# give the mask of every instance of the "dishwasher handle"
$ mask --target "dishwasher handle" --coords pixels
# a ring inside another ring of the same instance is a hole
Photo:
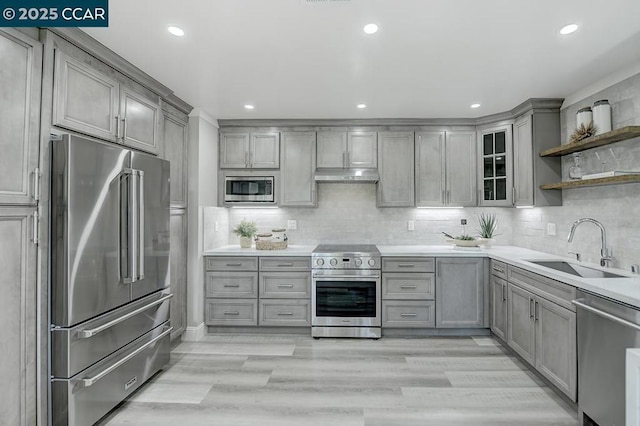
[[[634,329],[640,332],[640,325],[634,323],[621,318],[583,303],[584,299],[579,299],[575,300],[572,300],[572,304],[579,308],[581,308],[600,316],[620,324]]]

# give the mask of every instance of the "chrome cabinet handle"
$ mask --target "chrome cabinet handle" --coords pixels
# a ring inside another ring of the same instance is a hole
[[[122,138],[124,141],[127,137],[127,119],[125,116],[122,120]]]
[[[33,219],[33,237],[32,241],[35,245],[39,245],[39,216],[38,209],[36,206],[36,211],[34,211],[32,215]]]
[[[173,327],[169,327],[169,328],[153,339],[144,345],[120,360],[94,376],[88,378],[80,379],[79,382],[85,387],[89,387],[93,385],[101,379],[127,362],[152,345],[156,342],[164,337],[173,331]]]
[[[415,313],[400,313],[401,317],[415,317],[418,315]]]
[[[400,287],[403,289],[415,289],[418,287],[415,285],[401,285]]]
[[[501,284],[502,300],[503,302],[506,301],[505,296],[505,285],[503,284]]]
[[[77,332],[77,336],[82,339],[92,337],[99,333],[108,329],[116,325],[145,311],[154,306],[161,304],[165,301],[168,300],[175,295],[172,293],[161,298],[120,317],[95,328],[86,330],[80,330]]]
[[[277,315],[280,316],[292,316],[293,314],[293,312],[278,312]]]
[[[227,263],[226,266],[229,267],[239,267],[243,265],[240,263]]]
[[[586,310],[595,314],[613,321],[620,324],[634,329],[640,332],[640,325],[634,323],[621,318],[583,303],[585,299],[578,299],[576,300],[572,300],[572,304],[578,307]]]
[[[115,116],[116,124],[116,130],[115,134],[116,140],[120,138],[120,116],[119,114]]]
[[[230,315],[235,316],[239,315],[239,311],[226,311],[225,310],[224,315]]]
[[[40,170],[39,168],[35,168],[33,172],[33,183],[34,187],[33,194],[33,199],[36,201],[40,200],[41,196],[40,180],[41,176]]]
[[[380,278],[380,274],[370,275],[329,275],[319,274],[315,274],[314,273],[313,278],[323,278],[329,280],[336,278],[340,278],[357,279],[359,280],[364,279],[376,279]]]
[[[496,267],[493,267],[493,270],[498,272],[503,273],[505,272],[504,269]]]
[[[533,309],[534,311],[533,304],[535,303],[533,298],[529,298],[529,313],[530,319],[534,319],[534,318]]]
[[[281,288],[293,288],[293,284],[280,284],[276,287]]]
[[[238,288],[239,286],[239,284],[224,284],[224,287],[227,288]]]
[[[538,321],[539,319],[539,310],[538,305],[539,307],[539,303],[540,302],[536,301],[534,303],[534,317],[535,321]]]
[[[245,168],[248,168],[249,166],[248,153],[249,155],[248,151],[245,151]]]
[[[516,190],[515,186],[513,187],[512,188],[512,205],[515,206],[516,204]]]
[[[279,267],[293,267],[294,265],[292,261],[291,263],[286,263],[276,265]]]
[[[406,264],[397,264],[397,267],[402,268],[411,268],[415,266],[414,264],[410,264],[404,263]]]

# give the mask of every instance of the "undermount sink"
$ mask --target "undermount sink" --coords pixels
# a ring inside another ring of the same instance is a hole
[[[609,272],[562,261],[529,261],[532,263],[537,265],[583,278],[627,278],[627,277]]]

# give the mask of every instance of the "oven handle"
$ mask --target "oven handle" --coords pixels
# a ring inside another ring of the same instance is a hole
[[[321,278],[329,280],[337,278],[340,279],[378,279],[380,278],[380,274],[370,275],[333,275],[317,274],[313,274],[313,278]]]

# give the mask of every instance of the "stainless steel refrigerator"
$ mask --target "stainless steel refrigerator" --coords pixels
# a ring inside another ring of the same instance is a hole
[[[50,412],[53,425],[91,425],[101,418],[168,362],[170,331],[169,311],[171,294],[169,288],[169,162],[148,155],[71,135],[65,135],[62,140],[52,141],[51,194],[50,348],[51,390]]]

